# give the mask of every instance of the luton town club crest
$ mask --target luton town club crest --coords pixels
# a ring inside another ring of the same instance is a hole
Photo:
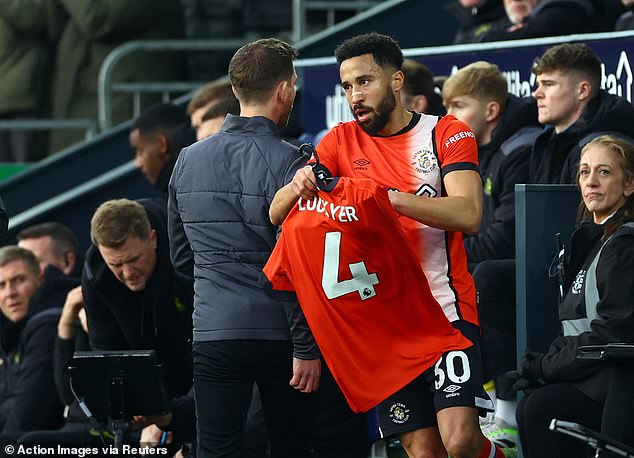
[[[430,150],[426,149],[422,149],[417,151],[413,155],[413,160],[412,165],[418,173],[424,173],[426,174],[434,171],[437,166],[436,159],[434,153]]]

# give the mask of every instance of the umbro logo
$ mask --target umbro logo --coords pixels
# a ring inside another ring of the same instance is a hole
[[[372,163],[368,160],[364,158],[362,158],[354,161],[353,162],[354,164],[360,167],[364,167]]]
[[[443,391],[449,393],[453,393],[461,389],[461,387],[456,385],[450,385],[443,389]]]

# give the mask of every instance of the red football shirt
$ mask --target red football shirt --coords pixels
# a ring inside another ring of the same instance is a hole
[[[420,264],[406,237],[387,196],[387,191],[368,179],[342,178],[334,179],[329,192],[320,191],[317,197],[309,201],[300,199],[291,211],[282,226],[282,233],[268,262],[263,270],[275,290],[295,291],[305,316],[324,358],[352,409],[356,412],[368,410],[404,386],[434,364],[445,351],[468,348],[472,344],[452,327],[431,292]]]
[[[321,163],[327,167],[333,175],[372,179],[384,187],[434,198],[447,196],[443,184],[443,176],[456,170],[478,170],[478,154],[475,136],[468,126],[451,115],[442,117],[415,114],[410,126],[402,132],[388,137],[371,136],[364,132],[355,121],[337,124],[319,143],[317,149]],[[411,245],[415,250],[434,296],[441,305],[450,322],[462,318],[478,325],[474,283],[467,269],[467,260],[461,233],[448,231],[428,226],[406,217],[400,216],[399,220]]]

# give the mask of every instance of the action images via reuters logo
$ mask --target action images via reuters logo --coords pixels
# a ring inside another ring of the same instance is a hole
[[[167,447],[149,447],[151,446],[136,447],[126,444],[122,445],[120,449],[111,445],[100,447],[80,447],[66,446],[59,444],[55,446],[43,446],[38,444],[28,445],[20,444],[15,446],[10,444],[4,445],[4,453],[8,456],[12,455],[19,456],[23,455],[30,456],[76,457],[83,458],[89,456],[127,456],[137,456],[141,454],[145,456],[166,456],[168,452]]]

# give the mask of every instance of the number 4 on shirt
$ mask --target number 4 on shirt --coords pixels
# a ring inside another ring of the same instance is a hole
[[[352,278],[339,282],[338,279],[340,255],[341,243],[341,232],[329,232],[325,234],[325,244],[324,259],[322,277],[322,287],[328,299],[334,299],[349,293],[358,292],[361,300],[365,300],[375,296],[376,292],[374,286],[379,283],[376,273],[369,274],[365,265],[364,261],[353,263],[348,265]]]

